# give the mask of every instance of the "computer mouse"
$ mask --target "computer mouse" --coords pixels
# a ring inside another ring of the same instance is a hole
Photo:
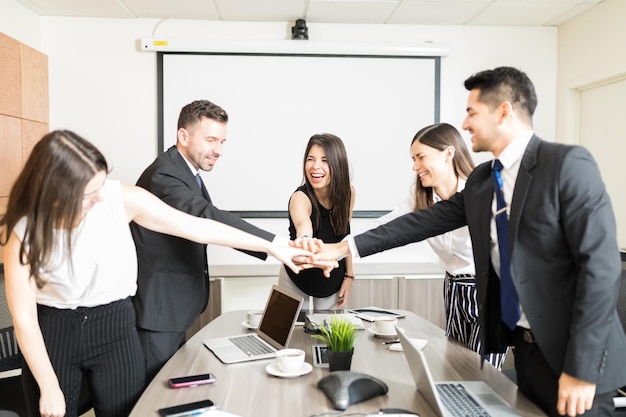
[[[323,391],[333,404],[336,410],[345,410],[349,405],[361,402],[377,396],[386,394],[388,391],[388,386],[382,381],[372,376],[356,372],[348,371],[333,371],[318,381],[318,387]]]

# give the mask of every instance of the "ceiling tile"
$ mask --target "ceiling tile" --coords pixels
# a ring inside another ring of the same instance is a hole
[[[410,1],[404,0],[399,6],[389,20],[388,23],[402,23],[432,25],[461,25],[465,24],[485,9],[488,5],[489,1],[429,1]]]
[[[218,12],[223,20],[234,21],[293,21],[298,18],[303,18],[305,11],[305,0],[215,0]]]
[[[468,23],[472,25],[492,25],[515,26],[540,26],[545,24],[555,18],[562,15],[572,8],[572,5],[560,3],[559,4],[545,2],[536,4],[531,7],[517,3],[500,3],[494,4],[479,14]]]
[[[44,15],[59,16],[96,17],[108,17],[117,18],[132,17],[117,0],[100,0],[96,1],[76,0],[29,0],[21,2],[26,6],[31,5],[45,12]]]
[[[570,9],[564,13],[550,20],[545,22],[546,25],[557,26],[590,9],[594,4],[588,2],[584,2]]]
[[[307,22],[416,24],[421,25],[466,25],[533,26],[542,25],[557,26],[585,11],[604,0],[181,0],[15,0],[39,15],[114,18],[160,18],[268,22],[291,22],[303,17]]]
[[[580,4],[592,2],[593,3],[597,3],[604,0],[496,0],[490,3],[495,5],[500,4],[516,4],[522,6],[533,6],[537,4],[550,5],[566,5],[571,7]]]
[[[326,22],[367,23],[385,23],[396,7],[398,2],[395,0],[363,0],[359,1],[343,0],[310,0],[307,12],[307,19],[316,22]]]
[[[219,18],[213,3],[209,0],[164,1],[144,0],[123,0],[123,2],[135,17],[146,18],[161,18],[184,19],[202,19],[215,20]]]

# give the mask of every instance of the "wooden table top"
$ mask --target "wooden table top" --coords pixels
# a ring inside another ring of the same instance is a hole
[[[130,415],[132,417],[158,416],[159,408],[196,401],[209,398],[224,411],[244,417],[311,416],[329,411],[335,412],[332,404],[316,385],[319,379],[328,374],[328,368],[314,367],[311,373],[295,378],[282,378],[269,375],[265,368],[273,360],[266,360],[224,365],[202,343],[206,338],[251,332],[241,324],[246,318],[246,311],[233,311],[222,314],[194,335],[165,365],[146,389]],[[518,391],[516,385],[503,374],[486,362],[481,371],[479,356],[474,352],[448,340],[440,328],[411,312],[406,312],[406,317],[398,320],[398,326],[404,329],[406,336],[429,340],[424,349],[434,380],[483,380],[524,416],[546,416]],[[385,340],[377,337],[365,329],[357,338],[351,370],[374,376],[384,381],[389,387],[389,393],[349,407],[344,413],[376,414],[381,408],[399,408],[418,413],[422,417],[436,416],[434,412],[417,390],[403,353],[389,350],[389,346],[381,344]],[[216,383],[187,388],[173,389],[167,385],[168,378],[203,373],[212,372],[216,377]],[[304,332],[303,326],[296,326],[289,346],[305,349],[307,362],[313,364],[312,345],[321,343]]]

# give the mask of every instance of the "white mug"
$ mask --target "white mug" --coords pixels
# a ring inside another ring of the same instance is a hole
[[[257,310],[252,310],[247,312],[247,323],[250,327],[254,327],[254,328],[258,327],[263,314],[263,311]]]
[[[375,329],[377,334],[386,335],[395,335],[396,333],[395,327],[397,324],[397,318],[393,317],[387,317],[383,316],[375,318]]]
[[[282,372],[287,373],[294,373],[299,371],[302,369],[305,358],[305,352],[300,349],[293,349],[285,349],[279,350],[276,354],[276,360],[278,367]]]

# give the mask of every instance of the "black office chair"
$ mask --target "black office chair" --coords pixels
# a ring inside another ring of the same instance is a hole
[[[21,356],[15,335],[13,326],[0,329],[0,372],[18,369],[20,369],[21,363]]]
[[[0,377],[0,391],[2,394],[0,397],[0,410],[8,412],[9,410],[20,416],[26,416],[26,408],[21,386],[20,373],[22,357],[16,340],[11,316],[9,311],[5,293],[5,285],[3,271],[0,271],[0,372],[7,372],[8,376]]]

